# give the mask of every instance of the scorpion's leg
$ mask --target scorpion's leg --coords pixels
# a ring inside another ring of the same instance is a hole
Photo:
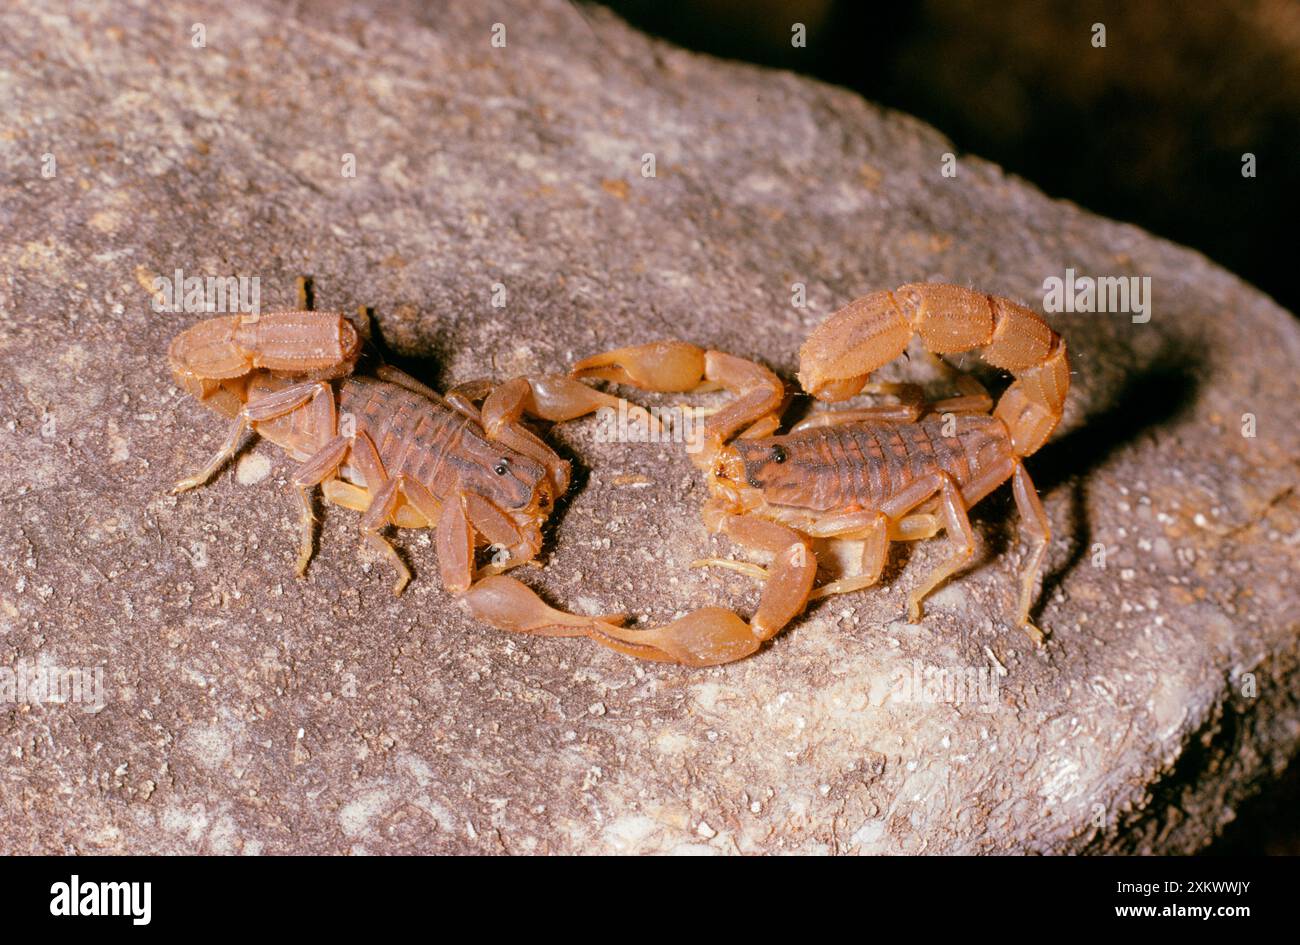
[[[322,396],[319,390],[306,407],[313,414],[309,427],[317,432],[319,450],[299,466],[291,480],[299,494],[301,511],[301,533],[300,552],[296,564],[296,572],[301,578],[312,556],[314,521],[310,491],[325,480],[332,477],[343,462],[351,445],[351,439],[338,435],[337,416],[335,398],[328,385],[320,384],[329,392],[330,396]]]
[[[327,479],[321,484],[325,502],[361,513],[368,511],[371,503],[371,494],[364,488],[337,478]],[[436,524],[437,518],[420,513],[409,502],[398,506],[391,522],[399,529],[416,529],[431,528]]]
[[[393,586],[393,595],[400,595],[411,578],[409,569],[391,543],[380,534],[381,530],[389,524],[404,493],[403,486],[412,481],[402,477],[385,480],[373,494],[369,507],[362,517],[360,524],[364,541],[388,559],[398,573],[398,577]],[[410,500],[409,491],[404,497]]]
[[[862,533],[863,547],[859,573],[832,581],[815,589],[810,595],[810,600],[838,594],[849,593],[875,585],[878,581],[886,563],[889,543],[889,530],[888,519],[881,513],[877,513],[871,525]]]
[[[990,466],[961,491],[961,508],[969,509],[1010,477],[1019,513],[1033,541],[1028,561],[1022,573],[1017,622],[1036,643],[1043,643],[1044,633],[1029,620],[1034,589],[1050,539],[1050,524],[1026,469],[1018,458],[1007,458]],[[929,537],[936,532],[933,515],[921,514],[907,516],[891,525],[891,537],[907,540]]]
[[[372,546],[384,553],[394,565],[399,575],[393,589],[394,595],[400,595],[410,578],[410,572],[392,545],[379,534],[379,530],[395,521],[398,500],[403,499],[410,505],[426,520],[434,520],[440,513],[439,504],[429,490],[416,479],[402,474],[387,481],[375,495],[370,508],[363,517],[361,524],[367,540]]]
[[[937,515],[926,513],[908,514],[900,520],[890,522],[888,538],[892,541],[911,541],[924,540],[932,537],[942,530],[943,524]]]
[[[379,364],[374,369],[374,374],[381,380],[392,383],[437,402],[444,400],[437,392],[430,387],[399,368],[389,364]]]
[[[206,484],[226,461],[238,451],[244,435],[249,425],[243,410],[237,416],[230,429],[227,439],[201,471],[177,482],[171,489],[171,494],[177,494]]]
[[[715,350],[706,351],[682,341],[666,341],[619,349],[587,358],[575,365],[572,372],[575,377],[593,377],[659,392],[681,392],[726,389],[737,398],[709,417],[704,426],[704,439],[718,445],[754,425],[767,432],[774,428],[771,418],[778,416],[785,400],[785,386],[772,371],[754,362]],[[695,450],[696,461],[705,462],[711,450]]]
[[[926,596],[969,562],[975,550],[975,541],[962,494],[952,477],[940,472],[937,476],[940,499],[940,508],[949,540],[956,550],[953,556],[934,570],[921,585],[909,595],[909,623],[918,623],[922,615],[922,602]]]
[[[254,423],[283,416],[297,409],[310,400],[324,393],[332,397],[332,389],[325,382],[311,382],[288,387],[268,395],[246,405],[235,418],[226,441],[201,472],[177,482],[171,491],[174,495],[206,484],[221,466],[238,450],[244,434]]]
[[[299,577],[304,575],[313,553],[315,519],[312,508],[310,490],[334,475],[342,464],[351,446],[350,437],[334,436],[327,444],[300,466],[291,479],[291,483],[298,491],[301,503],[301,533],[300,552],[296,564],[296,572]]]
[[[1031,535],[1034,545],[1023,573],[1018,613],[1019,625],[1040,645],[1044,638],[1043,632],[1030,621],[1029,613],[1033,600],[1033,591],[1041,570],[1043,560],[1050,538],[1050,525],[1035,488],[1022,463],[1017,463],[1013,477],[1013,493],[1024,527]]]
[[[394,585],[394,594],[400,594],[410,579],[409,569],[396,550],[380,533],[393,517],[400,499],[404,498],[419,509],[421,505],[428,505],[432,513],[437,514],[436,503],[423,487],[404,476],[389,478],[373,441],[364,430],[352,438],[351,457],[365,480],[370,497],[369,505],[360,522],[363,540],[386,557],[398,573],[398,578]]]

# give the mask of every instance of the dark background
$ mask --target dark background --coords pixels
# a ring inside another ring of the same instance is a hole
[[[1300,207],[1300,0],[997,0],[926,0],[886,3],[845,0],[609,0],[604,4],[646,32],[713,55],[798,71],[854,90],[871,100],[914,115],[941,129],[958,149],[994,161],[1049,193],[1202,251],[1294,312],[1300,311],[1300,287],[1295,264]],[[1221,854],[1300,854],[1300,765],[1294,764],[1281,780],[1250,804],[1207,852]],[[793,23],[806,25],[807,47],[791,46]],[[1255,154],[1256,177],[1242,177],[1245,152]],[[1105,25],[1106,48],[1091,45],[1095,23]]]
[[[1294,269],[1300,188],[1300,0],[928,0],[882,3],[866,0],[610,0],[605,4],[642,29],[698,51],[799,71],[854,90],[871,100],[915,115],[942,130],[958,148],[996,162],[1047,192],[1199,250],[1268,293],[1293,312],[1300,310],[1300,289]],[[807,26],[807,48],[791,47],[791,24]],[[1242,156],[1246,151],[1256,155],[1256,178],[1242,177]],[[1092,47],[1093,23],[1106,25],[1106,48]]]

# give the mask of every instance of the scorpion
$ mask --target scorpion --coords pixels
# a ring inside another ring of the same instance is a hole
[[[920,622],[924,598],[970,562],[976,545],[967,510],[1009,479],[1017,509],[1032,545],[1022,571],[1017,620],[1026,633],[1040,645],[1045,636],[1029,617],[1051,527],[1023,461],[1045,443],[1062,416],[1070,374],[1065,342],[1037,313],[1008,299],[953,285],[922,283],[865,295],[834,313],[811,334],[800,349],[798,378],[805,392],[823,402],[843,402],[863,392],[896,392],[915,385],[871,385],[870,374],[903,354],[914,335],[935,356],[978,350],[984,361],[1016,378],[996,404],[974,377],[958,378],[959,395],[932,403],[906,402],[815,412],[782,435],[776,435],[787,400],[784,383],[765,366],[725,353],[674,340],[617,349],[580,361],[570,374],[662,393],[726,389],[735,398],[706,420],[692,455],[707,477],[709,497],[702,512],[706,527],[771,562],[766,566],[716,557],[694,563],[733,569],[764,582],[757,608],[749,622],[721,607],[704,607],[660,629],[614,635],[597,623],[583,630],[599,643],[645,658],[708,666],[746,657],[776,635],[813,600],[868,588],[880,581],[890,542],[921,540],[945,531],[953,552],[908,595],[908,622]],[[856,572],[817,586],[815,540],[861,543]]]
[[[399,595],[412,575],[382,531],[388,524],[403,528],[434,528],[438,568],[444,587],[505,629],[573,636],[595,626],[618,634],[622,616],[583,617],[552,609],[522,583],[505,577],[504,570],[534,561],[542,545],[542,526],[570,484],[571,466],[522,423],[525,417],[565,421],[623,402],[564,375],[520,377],[495,386],[485,379],[463,383],[442,395],[380,358],[368,371],[358,372],[369,327],[368,309],[361,330],[342,314],[313,310],[310,282],[300,279],[298,311],[216,317],[199,322],[172,339],[168,363],[176,383],[208,407],[234,421],[225,441],[201,471],[176,483],[173,495],[206,484],[235,453],[250,430],[284,449],[299,464],[289,480],[301,499],[301,541],[295,572],[303,576],[314,552],[313,490],[319,486],[326,502],[360,512],[362,539],[390,562],[398,574],[393,590]],[[498,549],[489,564],[476,568],[476,550],[485,545]]]
[[[1016,377],[996,405],[974,377],[959,377],[957,397],[817,412],[777,436],[788,399],[782,379],[755,361],[673,340],[621,348],[581,360],[568,375],[521,376],[496,386],[484,379],[460,384],[441,395],[394,366],[378,363],[357,374],[364,336],[344,315],[311,310],[306,282],[299,281],[300,311],[207,319],[174,338],[168,357],[176,383],[233,423],[225,442],[200,472],[175,484],[174,493],[202,486],[235,454],[249,429],[284,448],[300,464],[290,480],[301,500],[300,576],[313,556],[312,490],[319,485],[326,502],[361,512],[362,538],[393,563],[399,595],[411,574],[382,529],[432,527],[443,588],[463,598],[473,616],[499,629],[550,636],[584,637],[629,656],[701,668],[751,656],[817,599],[871,587],[882,575],[890,542],[927,539],[945,530],[954,553],[909,594],[908,619],[919,622],[924,598],[969,562],[976,546],[967,511],[1008,479],[1032,547],[1022,573],[1017,623],[1039,644],[1045,635],[1029,620],[1033,594],[1050,538],[1049,522],[1022,461],[1045,444],[1061,418],[1070,379],[1065,343],[1035,312],[1007,299],[952,285],[912,284],[862,297],[832,315],[810,335],[800,350],[799,380],[805,392],[826,403],[909,386],[871,384],[870,374],[903,354],[915,334],[935,356],[978,350],[986,362]],[[525,584],[502,572],[537,559],[542,526],[570,483],[570,466],[523,424],[525,417],[562,422],[618,406],[656,424],[648,412],[582,382],[590,378],[664,393],[726,390],[735,398],[708,418],[691,453],[708,478],[705,527],[770,560],[768,566],[717,557],[694,562],[737,570],[765,583],[750,621],[723,607],[704,606],[662,627],[625,628],[623,615],[580,616],[552,608]],[[858,571],[815,587],[819,567],[814,541],[860,542]],[[476,568],[476,548],[486,545],[500,549],[489,564]]]

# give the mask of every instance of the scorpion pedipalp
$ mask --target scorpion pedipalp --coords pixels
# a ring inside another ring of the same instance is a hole
[[[586,637],[603,646],[642,659],[700,667],[724,664],[749,656],[760,647],[762,642],[742,619],[723,607],[704,607],[669,624],[657,628],[633,629],[621,626],[625,619],[622,615],[589,617],[570,614],[550,607],[533,591],[521,582],[504,575],[495,575],[480,581],[462,597],[475,618],[501,629],[547,636]]]
[[[635,386],[643,389],[667,392],[688,392],[700,389],[705,377],[705,351],[695,345],[675,340],[667,340],[613,350],[584,359],[576,364],[571,372],[574,377],[599,379]]]
[[[723,442],[756,426],[775,426],[775,416],[785,400],[784,383],[767,368],[745,359],[716,350],[705,350],[685,342],[670,340],[619,349],[579,361],[571,371],[574,377],[605,379],[660,393],[725,390],[735,395],[735,399],[707,419],[702,430],[702,443],[692,444],[692,455],[699,465],[708,465],[714,452]]]
[[[476,618],[499,629],[548,636],[586,636],[592,624],[599,624],[610,630],[616,630],[626,619],[624,615],[603,615],[588,617],[568,613],[549,606],[533,591],[520,581],[506,575],[497,574],[485,577],[468,590],[461,599]]]

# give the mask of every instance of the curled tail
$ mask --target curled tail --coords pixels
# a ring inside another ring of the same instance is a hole
[[[956,285],[915,283],[861,297],[833,314],[811,334],[800,350],[800,381],[805,390],[826,402],[848,399],[861,391],[871,373],[901,355],[915,333],[929,351],[941,355],[977,350],[988,364],[1010,372],[1016,378],[993,410],[1008,428],[1016,456],[1027,456],[1042,447],[1061,418],[1068,389],[1070,372],[1065,342],[1036,312],[1009,300]]]

